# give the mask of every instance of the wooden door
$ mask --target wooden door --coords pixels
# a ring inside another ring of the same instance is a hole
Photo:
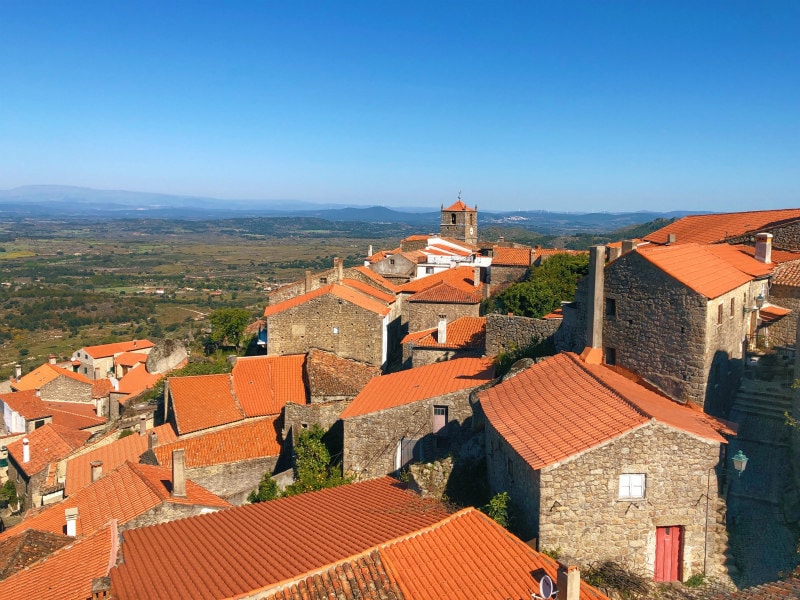
[[[654,580],[663,582],[676,581],[680,581],[680,569],[682,534],[682,528],[678,526],[671,526],[667,527],[657,527],[656,534],[655,573]]]

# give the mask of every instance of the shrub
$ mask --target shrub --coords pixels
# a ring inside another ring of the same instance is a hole
[[[268,472],[266,472],[259,484],[257,490],[253,490],[248,496],[247,500],[251,503],[257,503],[264,502],[275,499],[280,495],[277,483],[273,480]]]
[[[490,500],[481,510],[496,522],[507,529],[510,522],[509,514],[510,500],[508,492],[504,492],[496,493]]]

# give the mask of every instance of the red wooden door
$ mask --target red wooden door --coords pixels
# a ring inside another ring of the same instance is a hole
[[[656,536],[655,573],[654,580],[667,582],[680,580],[680,554],[682,538],[682,528],[678,526],[672,526],[670,527],[657,527]]]

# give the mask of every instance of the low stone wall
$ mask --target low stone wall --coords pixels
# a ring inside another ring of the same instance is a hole
[[[274,456],[236,462],[189,469],[186,470],[186,478],[192,481],[234,504],[243,504],[248,494],[257,488],[264,474],[274,470],[278,457]]]
[[[342,413],[352,401],[352,399],[332,402],[301,405],[289,402],[284,406],[284,425],[282,433],[282,439],[286,440],[289,432],[293,427],[296,432],[304,428],[303,425],[310,426],[316,424],[326,431],[330,429]]]
[[[552,339],[561,324],[561,319],[537,319],[525,317],[493,314],[488,314],[486,325],[486,356],[494,356],[501,352],[524,348],[538,340]]]

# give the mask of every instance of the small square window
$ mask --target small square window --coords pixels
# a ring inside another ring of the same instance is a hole
[[[616,317],[616,300],[611,298],[607,298],[605,306],[605,315],[608,317]]]
[[[395,265],[395,259],[391,259],[389,260],[390,264],[391,265]]]
[[[613,366],[616,365],[616,352],[615,348],[611,347],[605,347],[604,356],[605,364]]]
[[[431,266],[427,266],[429,267],[426,267],[426,274],[433,274],[434,270],[435,269]]]
[[[718,310],[717,321],[718,324],[721,324],[723,320],[723,305],[721,302],[718,306]]]
[[[645,497],[645,474],[621,474],[619,480],[619,499],[641,499]]]
[[[321,277],[319,280],[320,284],[327,284],[327,277]]]
[[[334,335],[338,335],[339,333],[339,328],[335,326],[332,330]]]
[[[448,406],[434,406],[433,411],[433,421],[432,428],[434,434],[446,435],[446,429],[448,422]]]

